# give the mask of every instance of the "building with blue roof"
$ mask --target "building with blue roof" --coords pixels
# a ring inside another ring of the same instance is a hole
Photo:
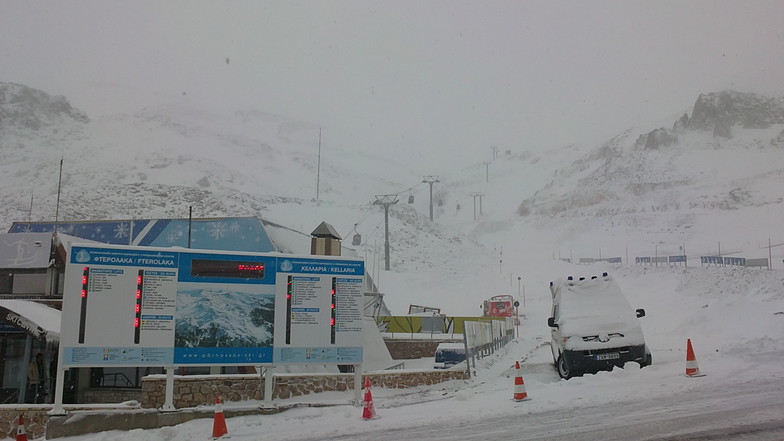
[[[262,220],[255,217],[234,217],[230,218],[186,219],[147,219],[55,222],[14,222],[8,233],[33,233],[56,232],[96,242],[117,245],[196,248],[200,249],[257,252],[273,252],[279,250],[268,235]]]

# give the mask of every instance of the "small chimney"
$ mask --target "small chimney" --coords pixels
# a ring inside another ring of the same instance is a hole
[[[311,234],[311,254],[314,255],[337,256],[341,256],[341,238],[335,229],[335,228],[323,221]]]

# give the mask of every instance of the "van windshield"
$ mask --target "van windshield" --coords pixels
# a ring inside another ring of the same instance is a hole
[[[575,283],[571,286],[565,285],[561,288],[561,296],[559,308],[559,322],[568,326],[570,330],[576,333],[589,332],[617,332],[623,329],[639,328],[639,324],[633,310],[614,280],[601,278],[581,281]]]

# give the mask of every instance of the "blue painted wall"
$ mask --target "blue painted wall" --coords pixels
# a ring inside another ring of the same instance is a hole
[[[106,244],[169,247],[173,246],[188,247],[188,219],[139,219],[137,220],[69,222],[58,222],[56,226],[58,232]],[[260,252],[269,252],[276,251],[272,242],[267,234],[261,221],[257,218],[194,219],[191,224],[191,248],[217,250]],[[55,223],[27,222],[14,222],[8,233],[35,232],[51,232],[55,230]]]

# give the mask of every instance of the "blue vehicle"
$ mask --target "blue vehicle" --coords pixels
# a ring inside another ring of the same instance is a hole
[[[447,369],[460,363],[466,359],[465,347],[464,343],[440,343],[437,347],[435,355],[435,361],[434,368],[439,369]]]

